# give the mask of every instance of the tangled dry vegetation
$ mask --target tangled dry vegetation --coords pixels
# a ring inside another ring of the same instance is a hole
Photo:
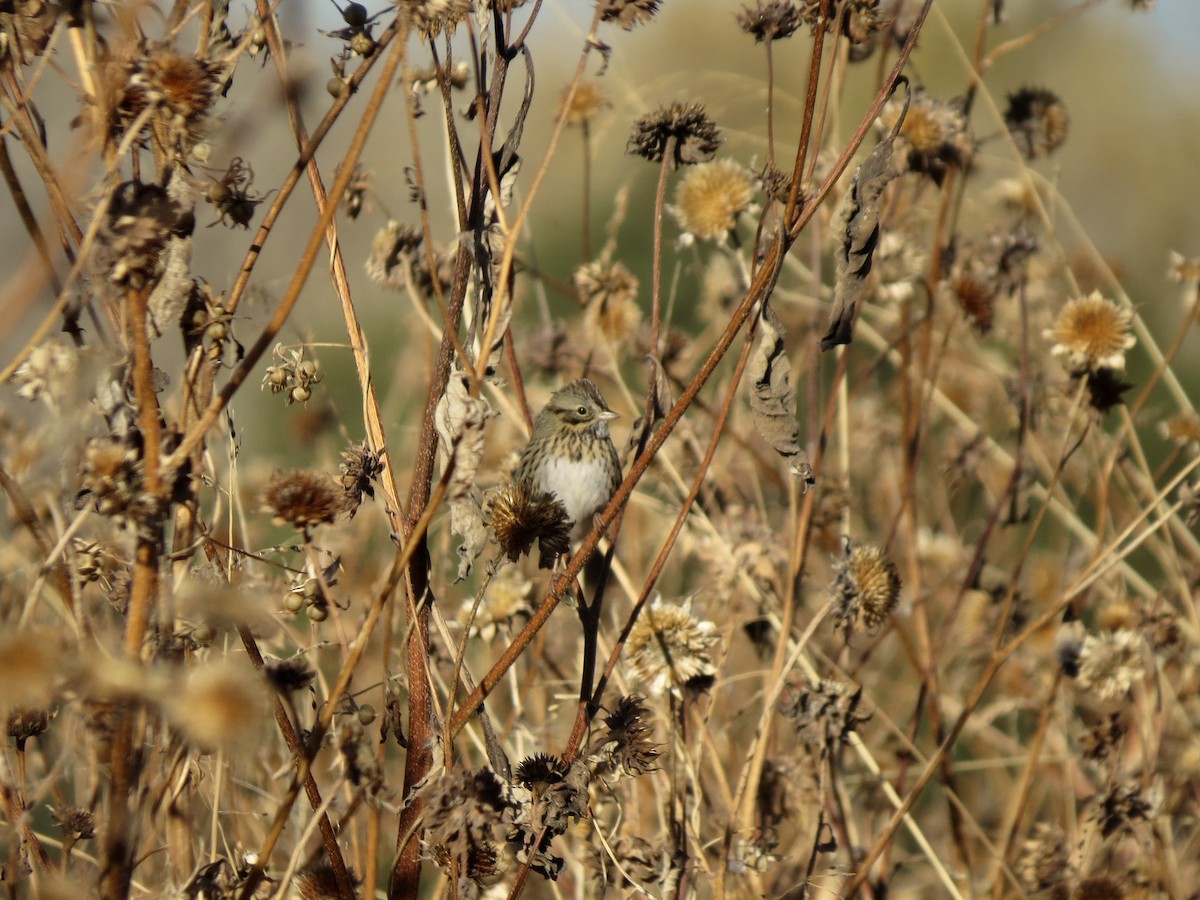
[[[733,51],[757,62],[756,127],[728,129],[698,94],[616,99],[628,42],[656,25],[660,0],[598,0],[573,33],[550,0],[406,0],[372,9],[334,0],[342,25],[283,37],[276,17],[299,6],[10,1],[0,4],[0,164],[24,242],[7,253],[0,445],[0,709],[9,735],[0,759],[0,873],[8,897],[705,896],[1190,897],[1199,881],[1199,420],[1173,366],[1196,318],[1200,261],[1170,257],[1184,310],[1177,334],[1152,334],[1111,270],[1070,258],[1059,238],[1071,221],[1045,172],[1069,133],[1069,110],[1050,84],[990,90],[991,65],[1091,11],[1095,0],[1050,9],[1033,32],[1007,30],[1004,0],[977,1],[955,96],[926,90],[909,64],[933,0],[763,0],[723,11]],[[586,374],[617,411],[625,481],[578,548],[558,502],[512,480],[514,461],[549,390]],[[243,141],[248,122],[271,117],[291,131],[277,173]],[[305,93],[303,60],[332,54],[328,96]],[[570,42],[579,49],[574,74],[555,82],[541,63]],[[343,325],[310,314],[301,295],[335,299]],[[566,170],[580,201],[563,204],[546,183]],[[782,50],[805,63],[799,84],[780,77]],[[271,87],[270,101],[239,109],[247,84]],[[610,167],[627,173],[615,196],[594,187]],[[271,252],[288,254],[283,281],[261,274]],[[847,81],[872,72],[867,102],[852,100]],[[568,278],[538,256],[550,245]]]

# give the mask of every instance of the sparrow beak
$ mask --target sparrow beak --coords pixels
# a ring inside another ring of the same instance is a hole
[[[609,409],[604,409],[599,412],[598,417],[602,420],[612,420],[620,417],[619,414]]]

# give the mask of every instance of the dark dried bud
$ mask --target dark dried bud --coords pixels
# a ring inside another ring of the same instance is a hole
[[[301,530],[323,523],[333,522],[346,508],[344,497],[339,485],[330,477],[321,473],[299,471],[282,474],[273,480],[264,494],[264,507],[281,523],[288,523]]]
[[[492,530],[493,538],[510,561],[515,561],[530,551],[534,542],[538,543],[541,567],[551,567],[555,558],[569,551],[570,520],[563,504],[557,498],[545,493],[536,493],[527,482],[505,484],[490,497],[484,511],[485,522]]]
[[[598,4],[601,21],[607,22],[614,21],[627,31],[631,31],[633,27],[644,24],[652,19],[657,12],[661,0],[599,0]]]
[[[669,154],[674,166],[695,164],[712,158],[722,142],[720,131],[706,113],[701,104],[672,103],[638,119],[627,145],[627,153],[638,155],[654,162],[662,162]]]
[[[736,15],[737,24],[746,33],[754,36],[757,42],[768,42],[789,37],[805,22],[805,13],[790,0],[760,0],[752,7],[746,7]]]
[[[1048,90],[1040,88],[1023,88],[1009,95],[1004,120],[1011,136],[1023,156],[1029,160],[1048,154],[1058,148],[1065,140],[1069,131],[1069,117],[1065,105],[1057,95]]]

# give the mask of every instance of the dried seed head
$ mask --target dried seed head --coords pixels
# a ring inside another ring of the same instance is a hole
[[[18,396],[30,400],[42,398],[53,408],[64,398],[72,382],[78,359],[77,355],[56,338],[51,338],[33,348],[23,364],[12,374],[11,383],[18,386]]]
[[[758,0],[753,7],[748,6],[735,15],[738,26],[744,32],[754,37],[757,42],[769,42],[790,37],[807,20],[811,22],[815,15],[815,10],[810,6],[806,6],[803,10],[790,0]]]
[[[227,664],[202,667],[191,672],[183,689],[168,698],[167,707],[171,720],[188,738],[201,748],[207,750],[234,742],[250,740],[258,734],[266,709],[264,685],[261,679],[250,669]]]
[[[306,689],[315,679],[316,673],[304,658],[297,656],[288,659],[269,662],[264,668],[264,673],[270,686],[279,693],[286,695],[297,691]]]
[[[63,832],[77,840],[89,840],[95,837],[95,818],[93,812],[77,807],[68,807],[60,811],[52,810],[51,814],[56,824]]]
[[[294,471],[277,476],[268,486],[263,497],[264,508],[273,515],[278,524],[289,524],[298,529],[304,530],[322,523],[332,523],[346,508],[344,493],[339,484],[323,473],[304,471]]]
[[[901,580],[895,566],[882,548],[846,540],[844,558],[835,565],[836,576],[831,590],[837,599],[836,620],[848,633],[850,629],[873,633],[887,620],[898,602],[901,585]]]
[[[19,707],[12,710],[8,716],[6,726],[8,737],[14,738],[19,749],[23,749],[25,743],[29,738],[39,736],[47,730],[51,716],[49,710],[44,708]]]
[[[472,0],[397,0],[398,8],[409,15],[413,26],[425,38],[435,37],[443,32],[453,32],[459,23],[465,19],[473,10]]]
[[[299,900],[333,900],[344,896],[331,863],[326,859],[322,858],[305,866],[297,871],[292,880],[293,896]],[[358,884],[352,872],[349,872],[352,881]]]
[[[340,479],[350,517],[353,517],[365,496],[374,499],[374,488],[372,482],[377,481],[383,472],[383,464],[380,455],[369,449],[365,440],[360,443],[352,443],[342,454],[342,461],[339,465]]]
[[[1061,828],[1043,822],[1036,825],[1030,837],[1025,840],[1016,868],[1017,874],[1028,891],[1046,891],[1066,883],[1074,874],[1070,863],[1066,838]]]
[[[628,658],[639,680],[643,681],[652,695],[658,695],[667,689],[678,695],[685,690],[689,693],[706,690],[712,685],[717,670],[712,660],[712,650],[719,640],[714,623],[696,620],[685,608],[656,601],[645,609],[630,634],[626,648]]]
[[[639,283],[636,277],[622,263],[602,258],[581,266],[574,272],[574,282],[580,301],[586,308],[585,319],[589,331],[598,330],[614,343],[629,340],[643,317],[636,300]]]
[[[169,129],[188,146],[201,139],[209,112],[218,94],[223,66],[205,60],[179,55],[161,46],[150,50],[147,55],[133,64],[121,105],[123,115],[130,120],[136,117],[146,105],[155,106]]]
[[[711,159],[722,142],[720,131],[705,112],[701,104],[684,104],[676,102],[637,119],[627,146],[627,153],[638,155],[653,162],[661,162],[669,156],[675,166],[691,165]]]
[[[508,797],[503,782],[491,769],[480,769],[473,772],[459,768],[429,780],[417,790],[417,795],[424,805],[425,854],[448,872],[456,872],[458,881],[454,886],[456,893],[476,897],[479,888],[489,885],[499,873],[499,849],[505,841],[514,804]]]
[[[551,563],[557,557],[569,552],[570,521],[566,509],[560,500],[550,494],[538,493],[526,482],[513,482],[496,489],[484,503],[484,522],[491,529],[494,541],[500,545],[501,552],[512,562],[530,551],[534,542],[538,543],[542,566]]]
[[[861,710],[862,689],[838,681],[826,679],[813,683],[804,682],[798,685],[790,685],[780,698],[778,711],[795,726],[799,740],[806,746],[829,754],[841,746],[857,728],[871,717]]]
[[[996,291],[993,284],[980,278],[973,273],[964,271],[951,278],[948,288],[964,314],[979,333],[984,336],[991,331],[994,321],[996,298]]]
[[[372,242],[372,248],[365,265],[367,274],[376,284],[398,291],[405,289],[408,277],[406,271],[415,272],[421,265],[417,252],[424,240],[419,228],[392,220],[377,232]]]
[[[748,208],[753,198],[753,190],[750,176],[742,166],[731,160],[721,160],[696,166],[681,179],[676,190],[673,212],[683,230],[702,240],[722,238],[734,228],[738,215]]]
[[[1054,341],[1053,355],[1063,357],[1065,365],[1072,374],[1094,373],[1101,369],[1123,370],[1125,365],[1125,351],[1133,347],[1137,340],[1130,333],[1132,310],[1104,297],[1097,291],[1088,296],[1070,300],[1060,313],[1053,328],[1045,332],[1045,336]]]
[[[1010,134],[1024,158],[1031,159],[1046,155],[1058,148],[1065,140],[1069,131],[1069,117],[1065,105],[1057,95],[1048,90],[1040,88],[1023,88],[1009,95],[1004,120]]]
[[[1130,629],[1120,629],[1095,635],[1089,634],[1084,639],[1078,654],[1077,667],[1077,680],[1081,688],[1092,692],[1102,700],[1117,700],[1125,696],[1134,683],[1144,677],[1143,642],[1137,631]]]
[[[611,104],[596,82],[585,81],[578,84],[573,95],[566,89],[561,96],[559,106],[559,115],[567,125],[581,125],[590,122],[603,112],[610,108]]]
[[[562,781],[566,773],[567,768],[558,757],[548,754],[541,753],[534,756],[523,759],[516,769],[515,775],[517,782],[534,792],[535,797],[541,794],[549,787]]]
[[[1182,254],[1175,251],[1169,251],[1169,265],[1167,276],[1171,281],[1186,283],[1193,285],[1200,284],[1200,257],[1185,258]]]
[[[161,273],[163,249],[180,219],[179,209],[163,187],[132,180],[123,183],[115,189],[101,234],[98,256],[109,280],[116,285],[141,288]]]
[[[962,101],[958,99],[942,100],[919,88],[913,91],[895,146],[893,168],[900,162],[902,170],[928,174],[936,184],[940,185],[949,169],[964,167],[974,153],[974,142],[968,132]],[[904,109],[904,100],[894,96],[884,107],[878,119],[883,130],[890,132]]]
[[[627,31],[631,30],[636,26],[644,24],[650,21],[658,11],[661,0],[598,0],[597,5],[600,11],[601,21],[607,22],[614,21]]]
[[[1163,437],[1182,449],[1187,449],[1193,452],[1200,448],[1200,416],[1192,412],[1183,412],[1170,417],[1158,424],[1158,430]]]
[[[643,698],[637,695],[620,696],[612,712],[604,717],[605,731],[592,746],[593,751],[602,754],[596,772],[614,780],[622,775],[637,776],[659,769],[657,761],[662,752],[661,746],[651,741],[653,729],[649,721],[650,717]]]

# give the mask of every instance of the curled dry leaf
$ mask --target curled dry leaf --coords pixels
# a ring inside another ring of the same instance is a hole
[[[854,173],[850,187],[834,219],[837,247],[834,305],[827,331],[820,341],[822,351],[851,342],[856,308],[864,293],[880,234],[880,200],[883,190],[898,173],[892,165],[893,148],[908,109],[908,97],[893,127],[892,132],[879,143]]]
[[[796,418],[796,401],[794,388],[790,384],[790,366],[783,339],[783,328],[774,310],[764,301],[759,324],[761,335],[759,342],[749,361],[748,370],[751,380],[750,404],[757,430],[788,463],[790,474],[802,480],[804,490],[814,482],[811,466],[799,442],[799,428]]]
[[[449,380],[435,414],[435,421],[445,466],[454,465],[447,492],[451,514],[451,530],[464,539],[457,549],[459,557],[458,581],[470,574],[473,562],[483,550],[487,539],[478,497],[473,490],[475,479],[484,451],[484,435],[486,423],[495,413],[485,399],[470,396],[467,377],[457,372]]]

